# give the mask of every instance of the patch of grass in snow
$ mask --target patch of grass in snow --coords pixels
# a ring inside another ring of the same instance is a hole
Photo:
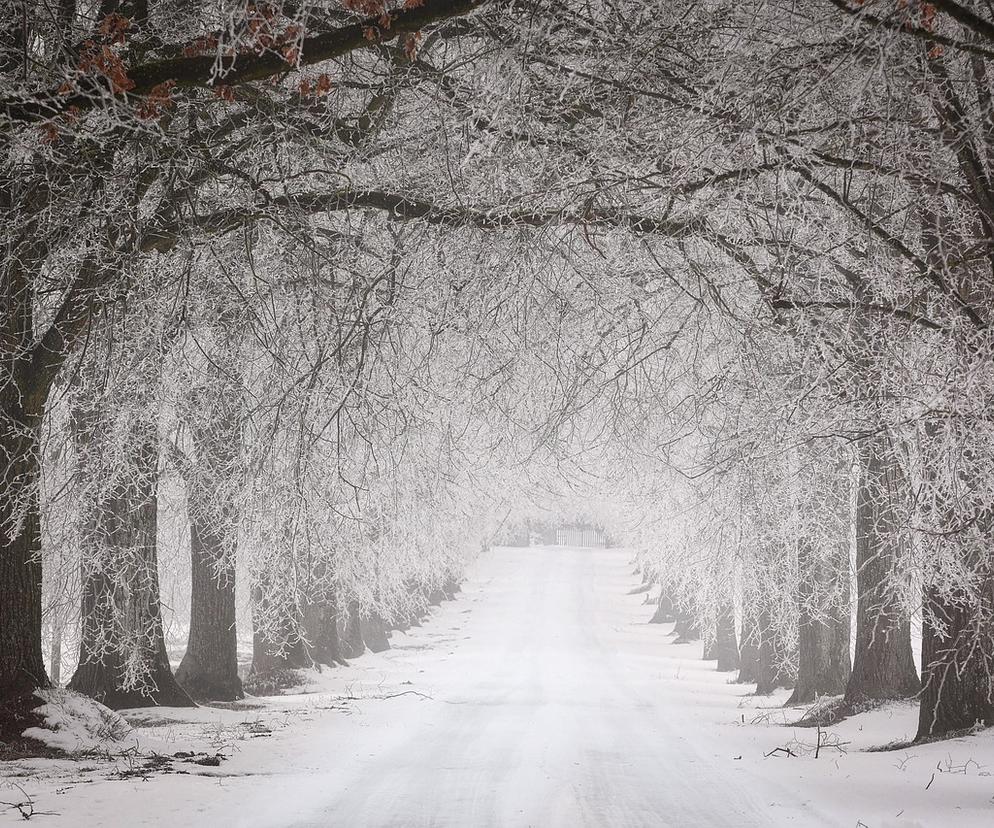
[[[291,669],[281,669],[262,674],[249,675],[242,684],[245,692],[255,696],[270,696],[279,695],[289,690],[305,687],[309,682],[307,678],[302,671]]]
[[[909,739],[895,740],[879,746],[873,746],[866,748],[866,752],[886,752],[908,748],[920,745],[949,741],[975,735],[991,729],[980,722],[971,727],[949,732],[939,735],[925,737],[918,739]]]
[[[24,736],[24,732],[33,727],[43,726],[43,720],[38,710],[41,702],[34,693],[26,693],[0,704],[0,762],[33,757],[52,757],[61,755],[60,751],[56,750],[37,740]]]
[[[26,728],[21,734],[26,738],[35,740],[50,748],[68,753],[111,752],[133,747],[132,728],[120,715],[91,698],[71,691],[56,688],[36,691],[35,695],[43,702],[35,711],[41,718],[41,724]]]

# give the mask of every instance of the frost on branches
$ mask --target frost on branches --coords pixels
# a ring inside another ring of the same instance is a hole
[[[834,697],[820,715],[833,722],[889,699],[920,701],[919,741],[994,723],[994,476],[992,282],[994,263],[994,24],[980,3],[720,1],[711,3],[459,0],[59,3],[4,6],[0,26],[2,309],[0,329],[0,708],[33,710],[38,689],[62,682],[115,708],[233,700],[293,681],[293,670],[344,663],[422,617],[482,549],[547,516],[599,524],[616,543],[635,548],[643,577],[662,591],[660,613],[761,693],[790,686],[796,703]],[[252,640],[251,666],[239,662],[239,636]]]

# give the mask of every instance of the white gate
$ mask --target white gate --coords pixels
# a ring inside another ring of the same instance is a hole
[[[559,528],[556,533],[556,544],[560,546],[583,547],[604,547],[605,543],[603,535],[600,531],[594,529],[568,528]]]

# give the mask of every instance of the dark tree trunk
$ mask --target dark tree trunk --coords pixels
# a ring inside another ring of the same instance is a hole
[[[41,523],[39,493],[41,474],[40,430],[51,377],[39,378],[32,365],[31,350],[35,340],[31,283],[34,270],[30,263],[40,264],[43,254],[32,237],[36,222],[30,222],[26,229],[22,246],[9,246],[0,270],[0,365],[0,472],[0,705],[17,702],[49,683],[42,655],[42,596]],[[5,216],[14,216],[26,206],[13,180],[0,185],[0,208]],[[43,208],[44,200],[34,207]]]
[[[672,600],[665,591],[661,593],[657,607],[649,623],[655,624],[672,622],[676,620],[674,613],[674,606]]]
[[[170,668],[162,628],[156,547],[157,519],[157,443],[154,423],[145,423],[132,435],[134,472],[113,484],[104,501],[93,504],[83,539],[88,547],[83,565],[82,627],[79,665],[68,687],[90,696],[115,709],[153,705],[193,706],[192,700],[176,682]]]
[[[795,678],[791,655],[781,633],[773,627],[771,613],[765,609],[761,612],[758,622],[759,627],[757,695],[767,695],[779,688],[789,688],[794,686]]]
[[[308,654],[314,663],[330,666],[344,665],[346,661],[339,636],[338,611],[333,596],[329,593],[327,599],[310,603],[304,613],[304,625],[309,645]]]
[[[814,555],[808,542],[802,538],[798,546],[799,585],[798,590],[798,672],[796,686],[787,704],[811,703],[819,696],[837,696],[845,692],[851,672],[849,650],[850,645],[849,580],[848,556],[840,552],[832,563]]]
[[[447,600],[454,600],[456,595],[461,592],[462,588],[460,580],[455,576],[453,575],[448,578],[443,586],[443,591]]]
[[[365,644],[371,652],[381,652],[389,649],[390,645],[388,639],[386,626],[381,617],[377,615],[371,615],[360,620],[360,633]]]
[[[917,739],[921,740],[971,728],[977,724],[994,725],[994,636],[991,629],[991,619],[994,612],[994,581],[989,574],[975,595],[957,595],[941,594],[934,588],[926,589],[922,647],[923,683]]]
[[[350,602],[347,613],[339,616],[339,636],[345,658],[355,658],[363,654],[366,648],[362,633],[362,626],[358,602]]]
[[[265,584],[256,586],[253,592],[253,660],[250,673],[256,684],[268,684],[273,676],[291,670],[309,668],[314,664],[307,651],[307,647],[300,635],[300,621],[289,607],[272,629],[264,629],[259,620],[260,615],[271,616],[269,604],[272,600],[266,593]]]
[[[759,631],[755,608],[743,600],[743,618],[742,623],[739,672],[736,681],[740,683],[758,683],[760,676]]]
[[[722,672],[729,672],[739,669],[740,663],[740,656],[735,635],[734,611],[731,605],[726,605],[720,609],[716,621],[716,627],[714,643],[714,657],[717,661],[717,671]]]
[[[243,690],[238,674],[236,620],[236,512],[234,496],[241,427],[239,390],[224,373],[216,369],[210,372],[210,384],[191,393],[184,419],[190,424],[196,459],[191,465],[183,460],[191,534],[191,617],[187,650],[177,672],[177,679],[194,699],[228,701],[243,698]]]
[[[4,412],[0,411],[0,510],[0,703],[30,693],[36,688],[49,685],[42,654],[41,626],[42,618],[42,587],[39,489],[40,467],[36,424],[6,420]]]
[[[673,632],[676,636],[675,643],[686,643],[700,640],[701,636],[700,628],[695,615],[692,611],[681,608],[676,612],[676,621]]]
[[[844,700],[845,705],[850,711],[872,701],[912,697],[920,691],[921,685],[914,663],[911,645],[910,619],[893,587],[898,580],[897,570],[901,563],[899,538],[900,516],[896,505],[903,494],[905,483],[890,437],[886,434],[866,439],[859,450],[860,476],[857,491],[856,518],[856,567],[857,603],[855,656]]]
[[[197,701],[229,701],[243,698],[242,684],[238,674],[237,651],[235,569],[233,560],[225,552],[226,541],[191,516],[191,619],[187,649],[176,673],[176,681]]]

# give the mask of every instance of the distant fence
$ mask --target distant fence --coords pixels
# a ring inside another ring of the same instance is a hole
[[[565,528],[556,529],[556,545],[561,546],[588,547],[606,547],[606,541],[603,533],[595,529]]]

